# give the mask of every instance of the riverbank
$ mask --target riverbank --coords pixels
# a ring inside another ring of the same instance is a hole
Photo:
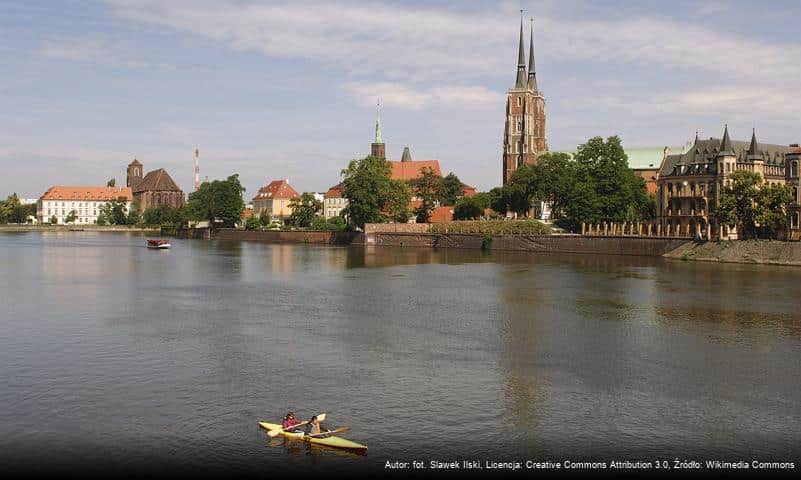
[[[123,232],[146,233],[156,233],[160,232],[160,227],[153,227],[155,228],[148,227],[110,226],[87,225],[85,226],[79,225],[0,225],[0,232],[57,232],[80,231],[103,232]]]
[[[776,265],[801,266],[801,243],[764,240],[741,240],[737,241],[693,243],[688,243],[664,255],[665,258],[684,260],[727,263],[740,263]]]

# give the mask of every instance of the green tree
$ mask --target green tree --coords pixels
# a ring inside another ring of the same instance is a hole
[[[380,223],[385,222],[390,218],[396,221],[401,221],[404,216],[408,217],[408,207],[411,195],[409,187],[400,181],[391,179],[391,166],[385,159],[369,156],[362,159],[351,161],[346,169],[342,169],[343,183],[343,197],[348,200],[348,206],[343,210],[343,214],[354,228],[363,228],[366,223]]]
[[[719,223],[737,228],[741,238],[767,237],[774,238],[786,227],[786,207],[792,200],[792,191],[785,185],[765,184],[761,176],[755,172],[739,170],[732,173],[730,177],[731,183],[723,188],[716,207],[715,216]]]
[[[70,223],[74,223],[77,217],[77,213],[75,210],[71,210],[65,218],[64,222],[65,224]]]
[[[456,220],[471,220],[480,218],[483,214],[484,209],[481,204],[481,200],[474,197],[465,197],[458,200],[454,208],[453,219]]]
[[[224,226],[232,227],[240,220],[245,206],[242,195],[245,190],[241,185],[238,174],[230,175],[226,180],[215,180],[211,182],[205,182],[194,192],[190,193],[187,205],[187,211],[190,219],[200,221],[209,221],[212,226],[219,220]]]
[[[321,231],[329,230],[327,220],[321,216],[315,216],[312,220],[310,226],[310,230]]]
[[[323,207],[323,203],[315,198],[313,194],[307,192],[302,194],[300,198],[294,198],[290,200],[289,207],[292,211],[289,220],[290,224],[297,227],[309,227],[314,219]]]
[[[347,226],[344,218],[340,216],[335,216],[327,219],[328,230],[339,231],[345,230],[346,226]]]
[[[600,137],[593,137],[584,144],[579,146],[575,155],[577,184],[583,182],[591,187],[595,191],[597,202],[593,202],[597,212],[591,212],[590,216],[613,221],[636,221],[648,200],[644,180],[634,174],[628,166],[628,160],[619,137],[613,136],[604,140]]]
[[[136,225],[142,222],[142,216],[137,208],[131,208],[128,212],[125,218],[125,225]]]
[[[142,220],[144,224],[153,226],[162,225],[169,223],[171,223],[171,218],[173,214],[172,209],[169,205],[156,205],[158,206],[153,206],[145,210],[142,215]]]
[[[745,238],[756,236],[757,202],[761,178],[758,173],[744,170],[737,170],[730,175],[731,184],[724,187],[718,200],[715,212],[715,216],[719,223],[737,228],[740,235]]]
[[[116,179],[115,178],[111,178],[107,183],[107,187],[115,187],[116,181]]]
[[[572,161],[569,154],[557,152],[548,152],[539,156],[537,163],[533,168],[534,172],[533,179],[536,183],[529,189],[539,201],[550,201],[553,218],[562,218],[565,205],[571,197],[577,181],[576,163]]]
[[[245,229],[248,230],[256,230],[261,228],[261,223],[258,217],[254,216],[251,216],[246,220],[245,225]]]
[[[415,208],[413,213],[416,215],[418,223],[424,223],[428,222],[431,212],[436,205],[437,200],[442,187],[443,178],[439,175],[430,167],[424,167],[421,171],[419,176],[410,182],[415,196],[420,199],[421,203],[419,207]]]
[[[791,188],[786,185],[780,184],[764,184],[760,189],[757,199],[758,209],[756,217],[756,221],[759,226],[760,235],[772,238],[776,238],[780,232],[786,228],[787,216],[786,206],[792,202],[793,197]]]
[[[126,225],[129,219],[127,206],[127,199],[124,197],[119,197],[100,206],[97,224],[102,225],[106,224],[115,225]]]
[[[58,219],[56,215],[50,216],[49,223],[54,225],[58,223]]]
[[[461,180],[452,172],[441,179],[437,194],[437,198],[441,205],[455,205],[457,201],[463,194],[463,189]]]
[[[20,203],[17,195],[18,194],[14,193],[8,196],[6,200],[0,202],[0,224],[4,224],[10,222],[13,214],[14,210]]]
[[[262,226],[266,226],[270,224],[271,222],[271,217],[269,213],[266,209],[265,209],[260,212],[258,219],[259,218],[260,223]]]
[[[411,213],[409,209],[412,195],[412,190],[410,186],[407,182],[400,180],[390,180],[387,195],[385,202],[385,207],[391,220],[398,223],[407,223],[411,217]]]

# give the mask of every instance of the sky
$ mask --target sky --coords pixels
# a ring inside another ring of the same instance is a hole
[[[147,170],[165,167],[186,193],[192,190],[193,153],[200,148],[201,177],[222,178],[238,172],[248,199],[271,180],[286,178],[298,191],[323,191],[337,183],[349,160],[367,155],[374,133],[376,100],[382,100],[382,128],[388,159],[399,159],[404,146],[410,146],[413,159],[439,159],[444,174],[453,171],[465,182],[484,191],[500,183],[505,94],[515,81],[520,9],[524,9],[527,37],[530,18],[534,18],[538,84],[547,101],[547,139],[551,150],[572,150],[592,136],[620,135],[626,148],[682,145],[699,130],[701,137],[720,136],[726,122],[734,139],[748,140],[754,127],[761,142],[783,144],[801,142],[799,82],[801,78],[801,36],[798,32],[801,2],[795,1],[549,1],[346,1],[156,0],[48,1],[0,0],[0,194],[37,198],[51,185],[103,185],[111,177],[124,186],[126,165],[136,157]]]

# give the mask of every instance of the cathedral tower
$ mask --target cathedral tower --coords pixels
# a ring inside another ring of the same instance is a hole
[[[546,115],[545,110],[545,100],[537,85],[534,51],[533,33],[533,18],[531,23],[528,72],[526,70],[523,23],[521,12],[517,73],[515,86],[507,92],[506,115],[502,160],[502,174],[503,184],[507,183],[516,169],[525,164],[536,164],[537,156],[548,150],[545,132]]]

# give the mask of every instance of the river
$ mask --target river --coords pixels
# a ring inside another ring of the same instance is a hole
[[[0,319],[0,470],[32,472],[97,470],[112,473],[166,470],[266,474],[279,464],[293,471],[383,470],[387,461],[475,460],[705,459],[801,459],[801,268],[695,263],[641,257],[561,255],[373,247],[333,247],[173,239],[170,251],[147,250],[142,235],[90,232],[0,233],[2,315]],[[365,456],[269,438],[256,422],[277,422],[288,409],[303,417],[326,411],[328,427],[351,426],[345,437],[370,446]]]

